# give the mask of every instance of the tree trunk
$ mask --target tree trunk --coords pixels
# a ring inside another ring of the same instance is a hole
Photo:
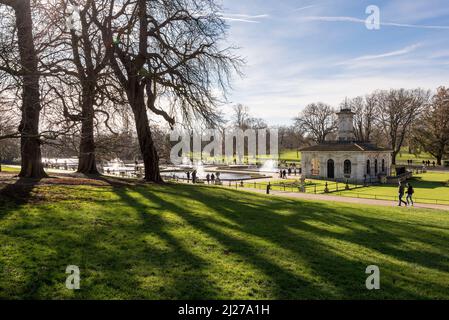
[[[83,93],[82,112],[82,121],[81,136],[79,156],[78,172],[89,175],[99,175],[96,163],[95,149],[94,132],[94,115],[93,100],[94,93]]]
[[[393,152],[392,153],[392,165],[396,165],[396,158],[398,153],[399,152],[395,151]]]
[[[39,86],[39,77],[37,67],[37,57],[34,45],[32,30],[32,20],[29,0],[23,0],[21,1],[16,1],[14,8],[15,10],[19,49],[21,64],[24,73],[23,78],[22,107],[22,117],[19,129],[21,136],[21,168],[20,177],[35,178],[42,178],[47,176],[43,168],[42,161],[39,134],[40,99]]]
[[[134,99],[129,99],[134,116],[139,144],[144,163],[145,173],[144,179],[150,182],[163,183],[163,179],[161,177],[159,167],[159,158],[153,140],[151,130],[149,124],[146,105],[145,106],[143,88],[138,88]]]
[[[87,117],[82,120],[81,136],[79,156],[78,172],[89,175],[99,175],[99,173],[96,165],[95,146],[93,130],[93,118]]]
[[[437,161],[437,165],[440,166],[442,165],[442,155],[439,155],[436,157]]]

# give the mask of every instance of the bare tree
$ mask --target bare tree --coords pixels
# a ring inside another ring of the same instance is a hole
[[[421,146],[424,150],[434,156],[437,160],[437,164],[441,166],[443,157],[449,153],[449,89],[441,86],[433,97],[432,102],[428,109],[422,114],[413,131],[413,137]]]
[[[348,103],[348,105],[355,114],[354,117],[354,133],[356,140],[360,141],[364,141],[368,142],[371,141],[375,123],[376,97],[376,95],[367,95],[364,97],[359,96],[346,102]]]
[[[233,111],[233,114],[231,118],[232,124],[234,126],[244,130],[248,128],[251,117],[249,113],[249,109],[248,107],[241,104],[237,104],[232,107]]]
[[[376,107],[376,116],[389,143],[389,147],[393,150],[392,157],[392,163],[396,165],[396,157],[404,143],[406,135],[409,131],[410,127],[424,109],[429,106],[430,92],[420,89],[408,90],[402,89],[388,91],[379,91],[375,93],[377,102]]]
[[[38,71],[38,58],[36,52],[33,35],[33,24],[30,4],[30,0],[0,0],[0,5],[5,5],[9,7],[14,11],[15,23],[15,27],[17,34],[17,39],[16,44],[18,47],[20,62],[14,66],[3,61],[1,65],[1,70],[13,76],[20,78],[22,82],[22,93],[21,122],[18,130],[21,136],[21,168],[20,177],[39,178],[45,177],[46,175],[43,169],[41,157],[41,144],[39,134],[39,125],[41,106],[39,85],[40,75]]]
[[[326,139],[330,134],[334,133],[337,128],[337,121],[335,111],[331,106],[323,103],[313,103],[306,106],[305,108],[295,120],[295,124],[300,130],[308,133],[313,140],[317,143],[324,143]]]
[[[217,120],[216,106],[219,101],[213,93],[215,88],[221,88],[224,93],[227,88],[231,71],[236,70],[240,61],[231,53],[231,49],[221,49],[218,43],[225,33],[226,24],[219,14],[219,8],[213,0],[170,0],[152,1],[138,0],[136,1],[122,1],[120,7],[115,1],[111,1],[111,18],[97,24],[102,31],[105,45],[113,47],[113,55],[110,61],[111,67],[125,92],[133,113],[145,168],[145,177],[146,181],[162,182],[159,170],[159,158],[155,146],[152,131],[149,125],[149,115],[160,117],[172,126],[177,122],[176,117],[180,117],[180,121],[189,121],[198,116],[212,124]]]
[[[267,127],[267,123],[262,118],[258,118],[254,117],[250,114],[250,108],[241,104],[233,105],[233,113],[231,117],[231,125],[240,129],[245,130],[249,128],[256,129],[262,129]]]
[[[120,98],[120,91],[111,75],[111,71],[108,66],[112,48],[104,46],[101,34],[93,20],[93,0],[87,0],[74,2],[70,0],[61,0],[52,4],[48,3],[45,7],[45,14],[51,22],[56,35],[54,45],[46,55],[47,59],[43,63],[53,76],[50,86],[59,103],[63,105],[63,113],[66,119],[75,123],[81,123],[78,172],[86,174],[99,174],[96,163],[95,146],[95,136],[94,129],[98,112],[106,116],[104,121],[107,128],[110,128],[108,121],[110,116],[106,108],[106,99],[113,100]],[[106,1],[97,1],[95,12],[97,21],[107,19],[109,11],[105,12],[109,7]],[[69,101],[74,95],[78,98],[75,105]],[[65,23],[68,18],[70,22],[68,28]]]

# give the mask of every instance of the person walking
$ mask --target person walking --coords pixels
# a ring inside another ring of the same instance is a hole
[[[403,197],[405,193],[405,189],[404,185],[400,182],[399,183],[399,191],[398,189],[399,202],[398,206],[402,206],[402,204],[403,202],[406,206],[407,204],[408,203],[403,200]]]
[[[207,184],[210,184],[210,174],[207,174],[206,176]]]
[[[407,205],[415,206],[414,205],[413,198],[414,190],[413,186],[411,184],[407,183],[407,194],[406,199]]]
[[[211,175],[211,179],[213,185],[215,182],[215,174],[213,173]]]
[[[195,184],[196,182],[197,175],[197,171],[195,169],[192,173],[192,183]]]

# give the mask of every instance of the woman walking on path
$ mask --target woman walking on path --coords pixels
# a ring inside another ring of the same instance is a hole
[[[411,184],[407,183],[407,195],[406,199],[407,205],[410,205],[410,202],[413,207],[414,205],[413,198],[414,190]]]
[[[402,204],[403,202],[406,206],[407,204],[408,203],[403,200],[403,197],[405,193],[405,189],[404,184],[403,186],[401,182],[399,182],[399,191],[398,189],[399,202],[398,206],[402,206]]]

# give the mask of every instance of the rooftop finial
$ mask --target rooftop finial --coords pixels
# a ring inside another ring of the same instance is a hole
[[[340,107],[340,111],[352,111],[347,97],[346,97],[343,104]]]

